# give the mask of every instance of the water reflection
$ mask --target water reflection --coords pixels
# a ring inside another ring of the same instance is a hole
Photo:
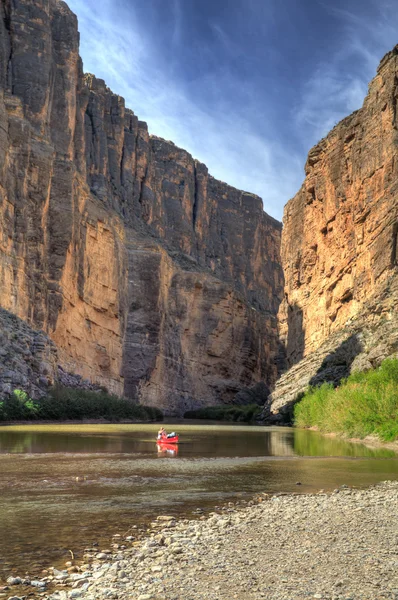
[[[393,458],[397,455],[393,450],[382,448],[369,448],[362,444],[354,444],[337,437],[332,437],[324,436],[317,432],[297,429],[298,430],[291,430],[289,443],[291,442],[294,454],[300,456],[327,456],[352,458],[357,457]]]
[[[157,448],[158,456],[163,457],[169,457],[174,458],[178,456],[178,451],[179,449],[178,444],[156,444]]]
[[[158,425],[96,425],[0,427],[0,572],[9,573],[12,565],[21,573],[34,562],[41,567],[66,562],[70,548],[80,557],[82,548],[96,542],[107,547],[111,535],[115,533],[125,534],[132,526],[153,520],[154,516],[163,512],[180,515],[190,514],[198,507],[212,509],[217,503],[249,496],[257,492],[308,491],[333,488],[343,484],[364,486],[386,479],[398,479],[398,462],[393,451],[371,449],[334,438],[327,438],[315,432],[276,428],[172,424],[180,435],[180,444],[175,448],[159,448],[155,441]]]
[[[5,427],[0,427],[0,454],[52,454],[57,453],[88,454],[136,454],[149,457],[155,454],[184,458],[190,457],[267,456],[281,457],[308,456],[374,457],[385,458],[392,457],[396,454],[392,450],[368,448],[360,444],[352,444],[339,438],[326,437],[313,431],[273,427],[224,426],[216,425],[201,426],[173,425],[180,433],[181,444],[162,445],[156,444],[156,425],[92,425]]]

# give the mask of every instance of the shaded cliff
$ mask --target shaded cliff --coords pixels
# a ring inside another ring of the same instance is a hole
[[[395,355],[398,326],[395,308],[398,297],[397,273],[398,205],[398,132],[397,128],[398,68],[398,46],[384,57],[372,82],[362,108],[342,121],[310,151],[306,165],[306,177],[300,192],[285,206],[282,242],[282,260],[285,276],[285,297],[280,309],[280,333],[286,347],[288,365],[292,367],[280,380],[268,403],[273,412],[285,412],[307,385],[325,380],[339,382],[338,372],[348,375],[351,369],[375,366],[386,356]],[[343,344],[356,339],[354,354]]]
[[[206,167],[174,144],[149,135],[147,128],[101,80],[83,73],[76,19],[65,3],[57,0],[1,0],[0,31],[0,305],[37,329],[43,329],[56,344],[58,360],[64,371],[75,372],[114,391],[176,413],[192,407],[232,401],[238,391],[262,381],[271,386],[277,377],[276,358],[280,356],[276,320],[283,284],[279,253],[281,225],[263,212],[261,198],[235,189],[209,176]]]

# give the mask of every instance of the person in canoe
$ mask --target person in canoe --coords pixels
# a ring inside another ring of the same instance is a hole
[[[179,439],[178,435],[174,432],[167,434],[166,430],[162,426],[158,432],[157,441],[159,442],[170,443],[175,444],[173,443],[178,443]]]
[[[162,426],[158,432],[158,440],[167,437],[167,433],[164,427]]]

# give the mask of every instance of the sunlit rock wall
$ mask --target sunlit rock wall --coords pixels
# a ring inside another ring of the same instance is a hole
[[[285,298],[280,311],[281,333],[286,342],[289,362],[293,364],[315,349],[334,332],[340,330],[352,319],[360,315],[364,302],[374,293],[380,293],[389,277],[397,271],[398,201],[398,150],[397,111],[398,51],[396,47],[381,62],[376,76],[371,83],[363,107],[342,121],[310,151],[306,165],[306,177],[300,192],[285,206],[282,248],[282,260],[285,276]]]
[[[262,381],[271,386],[277,377],[276,357],[280,357],[276,320],[283,284],[279,257],[281,224],[264,214],[260,198],[235,189],[209,176],[206,167],[170,142],[149,136],[147,128],[102,81],[83,73],[79,52],[78,22],[65,3],[55,0],[1,0],[0,31],[0,305],[48,334],[57,345],[60,366],[120,393],[176,413],[194,406],[232,401],[237,391]]]
[[[398,201],[398,123],[397,119],[398,77],[398,46],[384,57],[370,86],[362,108],[342,121],[310,151],[306,165],[306,177],[300,192],[285,206],[282,242],[282,261],[285,277],[285,296],[280,308],[279,325],[281,340],[285,344],[289,369],[278,381],[266,405],[265,418],[291,417],[291,409],[301,393],[311,386],[327,381],[337,385],[354,370],[362,370],[378,366],[384,358],[398,355],[398,320],[396,308],[398,300]]]

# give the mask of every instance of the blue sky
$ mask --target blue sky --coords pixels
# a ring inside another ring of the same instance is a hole
[[[308,150],[342,118],[361,106],[370,81],[382,56],[398,42],[398,3],[390,0],[100,0],[68,0],[68,4],[78,17],[84,70],[104,79],[113,91],[125,97],[127,106],[148,123],[150,132],[175,142],[207,165],[212,175],[237,187],[262,196],[266,212],[281,220],[284,204],[297,192],[304,178],[303,168]]]

